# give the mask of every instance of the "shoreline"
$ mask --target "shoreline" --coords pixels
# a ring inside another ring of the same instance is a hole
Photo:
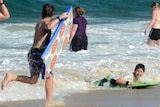
[[[90,90],[87,92],[75,93],[69,96],[65,96],[63,102],[53,101],[53,106],[48,106],[51,107],[92,107],[134,107],[160,107],[160,101],[159,103],[160,96],[160,92],[159,94],[160,85],[156,86],[154,86],[149,88],[141,89],[106,89]],[[0,107],[45,107],[45,99],[38,99],[36,100],[15,101],[8,101],[0,102]]]

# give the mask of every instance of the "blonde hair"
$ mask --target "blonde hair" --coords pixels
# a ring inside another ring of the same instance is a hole
[[[78,7],[75,8],[76,15],[79,16],[83,15],[84,13],[85,12],[83,8],[78,6]]]
[[[159,8],[159,4],[157,2],[153,2],[151,6],[151,8]]]

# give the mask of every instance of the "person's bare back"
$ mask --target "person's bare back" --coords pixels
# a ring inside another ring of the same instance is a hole
[[[160,29],[160,10],[158,9],[154,9],[153,12],[154,17],[153,15],[154,18],[155,16],[155,20],[153,24],[153,28]]]
[[[48,26],[47,25],[50,21],[52,19],[48,18],[45,18],[43,19],[37,23],[36,27],[35,28],[35,32],[33,46],[31,47],[38,48],[43,48],[48,44],[51,34],[51,30],[46,30],[46,27],[44,26]]]

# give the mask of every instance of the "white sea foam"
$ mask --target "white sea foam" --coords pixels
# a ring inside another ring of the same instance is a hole
[[[59,98],[72,92],[82,91],[86,91],[92,87],[93,89],[92,82],[103,77],[108,74],[113,73],[117,74],[129,72],[133,72],[134,68],[137,63],[143,63],[146,67],[146,71],[144,79],[147,81],[160,81],[159,77],[160,75],[159,67],[160,59],[160,55],[159,57],[160,49],[157,47],[150,47],[146,45],[147,37],[143,33],[147,22],[143,21],[137,22],[118,23],[102,24],[97,24],[89,25],[88,36],[89,45],[87,51],[73,52],[68,51],[68,45],[63,52],[59,57],[54,69],[55,81],[54,97],[58,99]],[[33,23],[26,24],[26,23],[20,24],[2,24],[0,27],[2,35],[0,41],[0,65],[0,79],[2,80],[5,74],[5,72],[10,71],[17,74],[22,74],[29,75],[29,70],[26,55],[32,44],[33,40],[34,28],[35,24]],[[36,85],[29,85],[16,82],[13,82],[8,85],[4,91],[0,91],[0,101],[11,100],[36,99],[45,98],[44,85],[45,81],[40,79]]]

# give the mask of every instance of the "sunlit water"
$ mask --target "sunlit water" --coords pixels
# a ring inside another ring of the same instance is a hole
[[[160,50],[158,47],[150,47],[146,44],[148,36],[144,35],[143,32],[145,27],[148,22],[146,21],[131,21],[133,22],[115,23],[93,24],[89,25],[88,36],[88,40],[89,42],[87,51],[71,52],[68,50],[69,46],[67,46],[63,52],[59,57],[54,69],[53,70],[55,78],[54,91],[54,98],[58,99],[75,92],[84,91],[95,88],[92,83],[94,81],[102,78],[108,74],[115,73],[113,74],[120,75],[129,72],[133,72],[135,65],[139,63],[143,63],[146,67],[146,71],[144,77],[141,78],[147,81],[160,81],[159,77],[160,75],[159,67],[160,60],[159,56]],[[5,23],[0,25],[1,33],[0,46],[0,75],[0,79],[2,80],[5,74],[5,73],[9,71],[13,73],[18,74],[30,75],[26,56],[32,44],[33,40],[34,29],[35,23],[7,24]],[[6,87],[4,91],[0,91],[0,101],[11,100],[37,99],[45,98],[45,94],[44,87],[45,81],[40,78],[37,84],[33,85],[30,85],[17,82],[12,82]],[[92,19],[87,18],[91,21]]]

